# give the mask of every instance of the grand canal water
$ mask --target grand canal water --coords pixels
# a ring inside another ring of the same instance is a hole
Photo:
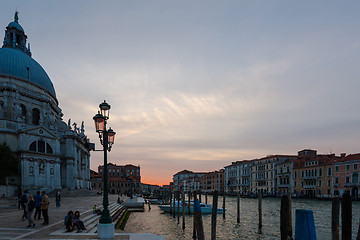
[[[226,217],[224,220],[222,214],[217,214],[217,239],[222,239],[226,240],[235,239],[280,239],[280,198],[263,198],[263,226],[260,232],[258,228],[258,199],[241,199],[241,219],[239,225],[236,220],[236,197],[226,197]],[[185,219],[186,225],[186,229],[182,231],[182,216],[180,216],[180,222],[177,221],[177,217],[174,218],[168,214],[163,213],[157,205],[152,205],[150,211],[146,208],[145,212],[132,213],[125,228],[125,232],[139,233],[150,233],[163,235],[167,240],[180,239],[192,239],[193,226],[192,217],[187,215]],[[321,200],[297,199],[292,199],[293,229],[295,233],[295,209],[304,209],[313,210],[317,237],[319,239],[331,239],[331,201]],[[358,230],[360,214],[360,202],[353,202],[353,239],[356,239],[356,235]],[[211,235],[211,215],[202,215],[204,229],[205,239],[210,239]],[[208,195],[208,203],[212,203],[212,197]],[[222,206],[222,198],[220,195],[219,200],[219,206]],[[203,195],[202,200],[205,201]]]

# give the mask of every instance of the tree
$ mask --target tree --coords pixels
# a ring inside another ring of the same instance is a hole
[[[8,145],[4,142],[5,143],[0,144],[0,183],[2,184],[6,183],[6,178],[10,176],[14,175],[18,173],[18,160],[16,156],[12,151]]]

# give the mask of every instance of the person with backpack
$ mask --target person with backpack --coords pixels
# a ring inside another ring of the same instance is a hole
[[[42,196],[40,195],[40,191],[37,191],[37,193],[34,197],[35,210],[34,219],[40,220],[41,216],[41,208],[40,203],[42,200]]]
[[[28,210],[27,214],[28,220],[29,225],[26,227],[34,227],[37,225],[34,222],[33,218],[32,220],[32,214],[35,207],[34,199],[32,195],[28,195],[28,202],[27,206]]]
[[[28,190],[25,190],[21,197],[20,201],[22,209],[23,209],[22,221],[26,221],[24,220],[28,218],[27,214],[27,210],[28,196]]]

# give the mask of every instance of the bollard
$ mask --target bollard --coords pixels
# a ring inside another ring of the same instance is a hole
[[[240,223],[240,194],[238,191],[237,196],[237,223]]]
[[[223,209],[223,219],[225,219],[225,202],[226,198],[225,195],[225,191],[223,191],[223,207],[222,205]]]
[[[291,204],[290,197],[287,195],[283,195],[281,198],[280,220],[280,224],[281,240],[286,240],[290,238],[291,240],[292,236],[292,232],[290,228],[291,224]]]
[[[218,197],[218,192],[216,191],[214,191],[213,198],[212,212],[211,225],[211,240],[216,240],[216,227],[217,215]],[[225,211],[224,208],[223,211]]]
[[[341,215],[342,235],[342,240],[351,240],[352,236],[352,200],[350,194],[346,193],[344,194],[343,194],[341,202]]]
[[[332,240],[339,240],[340,236],[339,235],[339,227],[340,223],[339,222],[340,204],[340,200],[338,197],[334,197],[332,201],[332,226],[331,230],[332,236]]]
[[[316,240],[316,234],[314,220],[313,216],[313,212],[310,210],[296,209],[295,226],[295,239],[310,240]]]
[[[205,194],[205,203],[207,204],[208,203],[207,198],[207,191]]]
[[[200,203],[198,199],[195,199],[194,202],[194,211],[196,230],[198,238],[198,240],[204,240],[204,235],[202,219]]]
[[[201,191],[199,191],[199,202],[201,203],[202,202],[202,198]]]
[[[258,198],[258,209],[259,225],[259,229],[263,228],[262,227],[262,195],[263,194],[259,193]]]
[[[182,194],[182,228],[184,231],[185,227],[185,201],[186,201],[185,197],[185,193],[183,191]]]

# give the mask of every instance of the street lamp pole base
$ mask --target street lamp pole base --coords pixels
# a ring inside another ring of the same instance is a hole
[[[105,223],[107,224],[102,223],[98,223],[97,228],[97,237],[100,239],[113,239],[115,234],[115,232],[114,223]]]

